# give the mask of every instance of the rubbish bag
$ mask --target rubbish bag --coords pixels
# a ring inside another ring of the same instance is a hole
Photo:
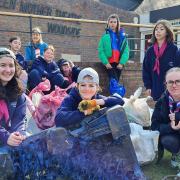
[[[112,78],[110,80],[109,86],[109,90],[111,95],[115,93],[119,94],[122,98],[125,94],[126,92],[126,91],[125,87],[119,83],[116,79]]]
[[[139,98],[142,92],[142,87],[140,87],[135,91],[134,95],[130,96],[130,98],[129,99],[125,98],[123,98],[125,102],[125,105],[124,103],[123,107],[125,110],[127,117],[127,118],[129,122],[133,122],[142,125],[144,127],[149,127],[151,124],[151,116],[150,109],[146,101],[150,99],[151,97],[149,96],[145,98]]]
[[[130,135],[135,152],[139,163],[142,164],[146,164],[151,162],[155,159],[156,155],[156,153],[158,150],[158,145],[159,133],[158,131],[144,130],[143,130],[142,126],[139,125],[135,123],[130,123],[131,133]]]

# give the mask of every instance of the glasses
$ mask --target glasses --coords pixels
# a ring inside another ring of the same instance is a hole
[[[0,50],[0,55],[10,55],[10,52],[9,52],[5,50],[1,51]]]
[[[176,86],[180,86],[180,79],[173,81],[171,80],[167,81],[166,84],[167,86],[172,87],[175,83]]]

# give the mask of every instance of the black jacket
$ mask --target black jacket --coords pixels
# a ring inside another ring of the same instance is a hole
[[[169,93],[167,92],[165,92],[157,102],[155,106],[154,112],[153,113],[151,121],[152,121],[151,128],[153,130],[158,130],[160,133],[160,135],[163,135],[171,133],[177,133],[178,131],[172,129],[170,123],[171,122],[169,116],[170,112],[169,105],[169,98],[168,100]],[[180,112],[176,112],[175,115],[175,119],[180,121]]]

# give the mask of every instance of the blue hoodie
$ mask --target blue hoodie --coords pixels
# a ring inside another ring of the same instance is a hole
[[[65,127],[79,123],[86,117],[83,113],[78,110],[78,106],[82,99],[77,88],[73,88],[70,92],[68,96],[64,99],[60,107],[58,108],[55,119],[55,123],[57,127]],[[102,99],[105,101],[105,105],[102,107],[111,107],[115,105],[122,105],[124,104],[124,100],[122,98],[114,96],[106,97],[102,95],[98,94],[97,94],[91,99]]]

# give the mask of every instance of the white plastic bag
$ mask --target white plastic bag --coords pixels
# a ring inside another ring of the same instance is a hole
[[[130,123],[131,133],[130,135],[133,145],[138,161],[141,164],[146,164],[154,160],[154,159],[156,155],[157,150],[158,152],[158,144],[159,132],[157,131],[143,130],[142,126],[139,125],[134,123]]]
[[[142,92],[142,86],[135,91],[134,95],[132,95],[129,99],[125,98],[123,98],[125,102],[125,105],[124,103],[123,107],[125,110],[127,117],[127,118],[129,122],[133,122],[142,125],[143,127],[147,127],[151,125],[151,121],[150,120],[151,118],[150,113],[150,109],[146,101],[149,99],[151,99],[151,97],[149,96],[146,98],[139,98]]]

